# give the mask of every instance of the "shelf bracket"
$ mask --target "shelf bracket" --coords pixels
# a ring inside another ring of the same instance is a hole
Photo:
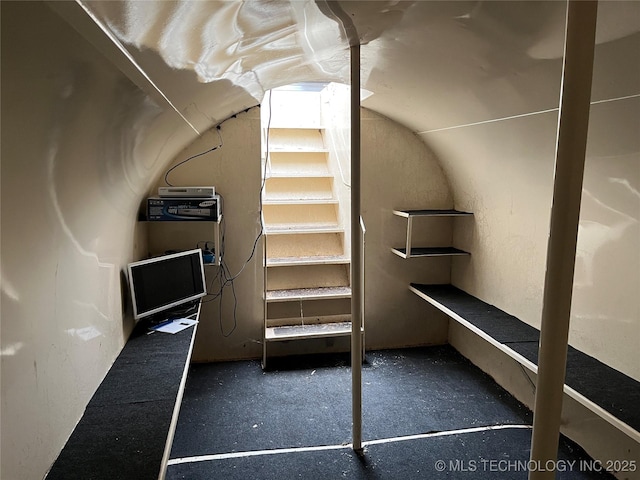
[[[410,214],[407,218],[407,222],[406,243],[406,257],[407,259],[411,257],[412,231],[412,222],[413,218]]]

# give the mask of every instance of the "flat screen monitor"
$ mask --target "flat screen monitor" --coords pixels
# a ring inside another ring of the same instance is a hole
[[[165,255],[135,262],[128,264],[128,274],[135,319],[139,319],[166,311],[187,303],[192,302],[206,295],[206,287],[201,248],[187,251]]]

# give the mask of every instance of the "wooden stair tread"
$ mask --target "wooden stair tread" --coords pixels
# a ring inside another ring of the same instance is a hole
[[[337,204],[340,202],[334,198],[287,198],[277,199],[264,199],[262,203],[265,205],[316,205],[333,204]]]
[[[273,327],[266,328],[265,337],[265,341],[279,341],[316,338],[324,338],[346,336],[351,335],[352,322],[340,322],[338,323],[327,323],[304,325]]]
[[[274,266],[281,266],[326,265],[350,264],[350,260],[348,257],[341,255],[323,255],[321,256],[288,257],[283,257],[267,258],[266,263],[267,267]]]
[[[310,223],[297,223],[293,224],[279,224],[265,225],[265,234],[287,234],[310,233],[343,233],[345,229],[336,224]]]
[[[283,146],[272,145],[270,148],[269,153],[327,153],[330,151],[325,148],[318,148],[303,146],[299,147]]]
[[[281,170],[279,171],[273,171],[266,176],[267,179],[274,178],[308,178],[312,179],[317,178],[335,178],[331,173],[318,171],[319,172],[307,171],[294,171],[290,172]]]
[[[289,126],[281,125],[272,125],[268,128],[271,130],[312,130],[314,131],[323,130],[326,128],[322,125],[293,125]]]
[[[330,299],[351,298],[351,287],[345,286],[341,286],[339,287],[329,287],[307,288],[295,289],[273,290],[266,292],[266,298],[267,302],[281,302],[294,301],[313,300]]]

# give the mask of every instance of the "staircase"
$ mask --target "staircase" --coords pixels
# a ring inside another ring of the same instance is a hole
[[[312,119],[307,122],[298,115],[291,117],[290,121],[282,117],[265,132],[268,136],[268,148],[263,195],[263,217],[265,238],[265,316],[263,354],[263,368],[266,368],[268,344],[272,342],[347,336],[351,334],[350,311],[351,298],[350,275],[350,258],[345,248],[345,229],[340,220],[339,210],[348,206],[341,206],[334,189],[334,179],[329,163],[329,153],[325,145],[324,131],[319,121],[319,102],[316,113],[306,107],[305,116]]]

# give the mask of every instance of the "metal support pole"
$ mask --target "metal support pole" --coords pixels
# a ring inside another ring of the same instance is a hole
[[[537,383],[534,413],[529,480],[547,480],[555,477],[566,365],[575,258],[588,128],[597,12],[597,1],[569,0],[567,10],[564,61],[557,138],[554,186],[544,291]]]
[[[361,208],[360,195],[361,178],[360,169],[361,140],[360,123],[360,45],[354,45],[350,47],[351,57],[351,223],[351,287],[352,291],[351,304],[351,318],[352,322],[351,343],[352,393],[353,450],[362,451],[362,336],[361,332],[362,310],[362,246],[360,222],[360,212]]]

